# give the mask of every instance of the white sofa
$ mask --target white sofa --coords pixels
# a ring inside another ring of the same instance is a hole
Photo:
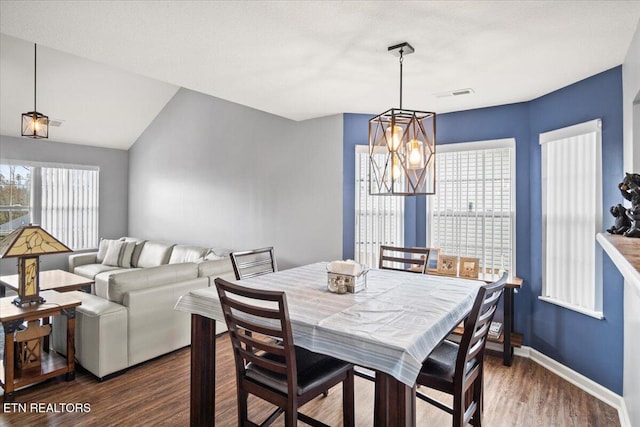
[[[176,311],[174,307],[179,297],[194,289],[212,286],[216,277],[235,279],[230,258],[206,259],[207,249],[149,242],[145,242],[138,254],[139,258],[129,267],[110,266],[97,262],[98,253],[72,255],[69,260],[70,272],[94,278],[95,284],[92,293],[77,292],[73,294],[83,302],[76,310],[75,337],[76,358],[79,364],[100,379],[137,364],[186,346],[190,345],[190,315]],[[56,351],[66,354],[66,323],[64,319],[53,318],[53,346]],[[227,329],[222,322],[218,322],[217,334]],[[150,250],[145,255],[144,246]]]

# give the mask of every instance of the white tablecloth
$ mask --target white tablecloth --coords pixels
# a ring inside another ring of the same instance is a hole
[[[244,280],[238,284],[254,288],[285,291],[296,345],[392,375],[398,380],[410,386],[414,385],[423,361],[437,345],[471,310],[478,288],[485,283],[478,281],[384,270],[369,270],[367,277],[367,289],[356,294],[334,294],[327,290],[326,263],[318,263]],[[176,305],[176,310],[197,314],[220,321],[224,319],[215,287],[193,290],[181,297]]]

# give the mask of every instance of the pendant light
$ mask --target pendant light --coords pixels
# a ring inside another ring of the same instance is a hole
[[[36,96],[37,74],[37,44],[34,44],[34,107],[32,111],[22,114],[21,126],[22,130],[22,136],[37,139],[48,138],[48,133],[49,123],[48,116],[38,112],[36,106]]]
[[[392,108],[371,119],[369,123],[369,148],[370,160],[369,191],[371,195],[435,195],[435,127],[436,113],[404,109],[402,105],[403,62],[404,56],[414,52],[414,48],[407,41],[387,48],[389,52],[399,56],[400,72],[400,101],[399,108]]]

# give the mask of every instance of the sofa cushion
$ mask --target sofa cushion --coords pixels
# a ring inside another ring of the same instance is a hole
[[[136,266],[143,268],[154,267],[166,264],[168,263],[172,250],[175,244],[167,244],[165,243],[146,241],[142,247],[140,255]]]
[[[204,260],[218,260],[223,259],[226,257],[224,256],[220,256],[211,250],[209,250],[209,251],[204,258]]]
[[[132,256],[136,244],[135,242],[115,241],[110,244],[102,263],[106,265],[116,266],[130,269]]]
[[[229,257],[231,252],[234,252],[230,249],[218,247],[211,247],[210,250],[209,254],[213,254],[218,257],[223,258]]]
[[[181,264],[165,265],[147,268],[110,275],[108,279],[108,299],[119,304],[123,303],[124,297],[128,292],[169,284],[173,284],[183,281],[197,278],[198,274],[198,268],[196,263],[183,263]]]
[[[105,257],[109,247],[112,242],[117,242],[117,240],[101,239],[99,245],[98,252],[96,256],[96,260],[98,263],[102,263]]]
[[[137,268],[117,268],[119,269],[108,271],[102,272],[98,274],[94,278],[95,282],[93,288],[94,289],[93,293],[98,296],[105,299],[105,300],[109,300],[109,278],[114,275],[125,273],[131,271],[140,270]]]
[[[168,263],[173,264],[189,262],[195,262],[203,258],[208,249],[195,246],[191,246],[177,245],[174,246]]]
[[[73,273],[80,275],[87,278],[94,279],[96,275],[105,272],[109,271],[118,270],[119,267],[102,264],[88,264],[75,267]]]

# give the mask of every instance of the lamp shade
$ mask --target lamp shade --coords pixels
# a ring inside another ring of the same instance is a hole
[[[38,225],[28,225],[16,229],[4,238],[0,244],[0,258],[18,257],[71,252],[73,251]]]
[[[39,255],[73,252],[73,251],[39,226],[35,225],[28,225],[16,229],[4,238],[0,243],[0,258],[18,257],[18,295],[12,303],[20,307],[25,304],[44,303],[44,299],[39,296]]]

